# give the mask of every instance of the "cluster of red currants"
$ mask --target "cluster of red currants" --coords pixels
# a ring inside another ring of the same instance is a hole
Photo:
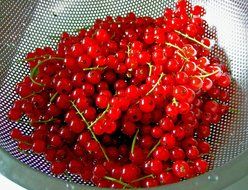
[[[25,60],[29,65],[31,71],[30,76],[26,76],[23,81],[17,84],[16,91],[20,98],[16,100],[8,115],[11,120],[21,122],[21,117],[26,114],[33,128],[32,136],[23,135],[19,128],[12,129],[11,137],[18,141],[18,147],[23,150],[31,150],[35,153],[45,155],[45,159],[51,163],[51,171],[58,175],[67,172],[80,175],[84,181],[90,181],[97,186],[117,188],[149,187],[173,183],[205,173],[208,169],[208,162],[202,158],[210,152],[210,146],[206,139],[210,134],[210,124],[220,122],[221,116],[230,109],[223,103],[229,101],[229,94],[224,90],[230,86],[231,80],[227,66],[216,57],[210,58],[210,40],[204,36],[204,21],[201,16],[206,12],[202,6],[186,7],[188,2],[184,0],[180,0],[176,5],[176,9],[165,8],[164,15],[158,18],[144,17],[137,17],[134,13],[130,13],[125,17],[118,16],[114,18],[108,16],[104,19],[97,19],[92,27],[87,30],[82,28],[76,36],[64,32],[61,37],[56,50],[52,50],[50,47],[38,48],[33,52],[28,53]]]

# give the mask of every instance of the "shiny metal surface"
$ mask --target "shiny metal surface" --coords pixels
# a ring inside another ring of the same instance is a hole
[[[13,102],[17,97],[14,91],[15,83],[19,82],[29,72],[27,67],[21,61],[27,52],[32,50],[36,47],[41,47],[47,45],[55,47],[56,40],[50,36],[57,36],[63,31],[73,32],[75,29],[92,24],[96,18],[103,18],[107,15],[118,16],[133,11],[138,15],[147,15],[155,17],[161,15],[165,6],[173,7],[175,0],[156,0],[152,1],[144,0],[136,1],[138,0],[88,0],[20,0],[16,1],[12,0],[2,0],[0,3],[0,147],[20,161],[33,168],[50,175],[49,165],[42,157],[31,154],[27,155],[18,151],[16,147],[16,142],[10,139],[9,134],[10,130],[15,127],[19,127],[27,134],[31,133],[32,128],[23,124],[14,123],[7,120],[6,114]],[[224,165],[232,160],[240,154],[248,151],[248,61],[248,0],[225,0],[221,1],[209,0],[193,0],[192,3],[196,3],[202,5],[206,8],[207,13],[205,17],[209,24],[207,27],[207,36],[216,41],[217,45],[215,45],[212,51],[212,55],[218,56],[222,62],[229,63],[233,78],[233,82],[229,92],[231,95],[230,107],[239,111],[233,114],[229,113],[223,117],[220,123],[211,127],[211,136],[208,140],[212,145],[212,156],[208,158],[210,162],[211,170]],[[78,183],[85,183],[77,176],[71,176],[72,181]],[[67,176],[63,175],[58,177],[64,180],[70,180]],[[226,168],[222,172],[230,172]],[[56,183],[65,183],[62,181],[56,181]]]

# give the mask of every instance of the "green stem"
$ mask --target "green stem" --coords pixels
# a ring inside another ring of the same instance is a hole
[[[219,72],[218,68],[217,70],[213,71],[215,72],[205,74],[203,75],[198,75],[194,77],[196,77],[205,78],[213,75]]]
[[[58,92],[54,93],[52,97],[50,99],[50,103],[52,103],[58,94]]]
[[[105,150],[98,139],[94,133],[91,128],[87,129],[89,130],[91,134],[93,139],[99,144],[100,148],[103,153],[106,160],[109,161],[110,160]]]
[[[189,59],[184,56],[179,52],[177,52],[178,55],[187,62],[189,62]],[[202,72],[202,73],[206,74],[209,73],[198,66],[196,64],[196,68]],[[180,70],[181,72],[183,70],[184,66],[184,64]]]
[[[33,144],[26,141],[17,141],[23,143],[27,145],[32,146]]]
[[[152,174],[150,174],[145,176],[144,176],[140,178],[136,179],[130,182],[134,183],[132,182],[137,182],[147,178],[152,178],[156,177]]]
[[[108,176],[104,176],[104,179],[114,182],[118,183],[126,187],[131,188],[135,188],[133,187],[127,183],[124,182],[115,178],[110,177]]]
[[[106,109],[102,112],[100,116],[95,119],[88,127],[89,128],[93,128],[91,127],[99,121],[99,120],[103,118],[103,117],[108,111],[110,107],[110,104],[108,104]]]
[[[32,83],[36,84],[40,86],[44,86],[44,84],[37,82],[32,78],[34,77],[29,76],[31,77],[29,77],[32,82]]]
[[[47,58],[51,55],[48,54],[45,54],[45,55],[31,58],[21,60],[24,61],[22,62],[27,61],[27,62],[31,61],[42,58]]]
[[[138,133],[139,133],[139,129],[138,128],[133,138],[131,149],[131,154],[135,153],[134,152],[135,145]]]
[[[107,66],[105,67],[101,67],[96,66],[96,67],[86,68],[82,69],[85,71],[94,70],[103,70],[107,68]]]
[[[175,30],[175,32],[190,40],[200,45],[206,49],[208,50],[212,49],[208,46],[207,46],[203,43],[199,41],[194,38],[193,38],[188,35],[181,32],[177,30]]]
[[[85,123],[87,127],[87,128],[90,132],[92,136],[93,139],[99,144],[100,148],[102,151],[107,161],[109,161],[109,157],[107,155],[105,150],[102,146],[100,142],[97,138],[92,129],[90,126],[90,125],[86,119],[77,107],[73,101],[71,101],[72,105],[77,112]],[[109,105],[108,106],[109,108]]]
[[[154,151],[160,144],[160,139],[154,146],[148,154],[147,157],[148,159],[150,156]]]
[[[53,122],[55,119],[53,117],[47,120],[42,120],[36,121],[33,123],[46,123],[44,124],[51,122]]]
[[[175,97],[172,99],[172,104],[175,104],[173,105],[178,106],[178,102]]]
[[[208,74],[208,72],[196,65],[196,68],[202,72],[202,73],[207,74]]]
[[[126,52],[129,58],[131,52],[130,43],[129,41],[129,44],[127,46],[127,51]]]
[[[71,101],[73,108],[77,111],[77,115],[78,113],[82,119],[85,123],[87,127],[88,129],[89,127],[90,126],[88,122],[84,116],[77,107],[75,103],[73,102],[75,101]]]
[[[149,66],[149,75],[150,77],[152,73],[152,69],[154,66],[150,63],[148,61],[147,65]]]
[[[184,52],[184,50],[176,45],[172,44],[168,42],[165,43],[165,44],[171,47],[173,47],[182,52]]]
[[[179,52],[176,52],[181,58],[188,62],[190,60],[184,56]]]
[[[64,58],[58,57],[50,57],[48,58],[38,62],[35,67],[31,70],[30,77],[31,81],[36,84],[40,86],[44,86],[44,85],[35,81],[34,78],[38,73],[38,67],[47,61],[52,60],[64,60]]]
[[[34,92],[26,96],[21,98],[22,99],[26,99],[40,93],[41,92],[43,91],[41,90],[42,91]]]
[[[150,91],[146,93],[146,96],[152,93],[154,89],[158,86],[162,79],[165,75],[164,73],[161,73],[159,78],[157,82],[155,84],[151,89]]]

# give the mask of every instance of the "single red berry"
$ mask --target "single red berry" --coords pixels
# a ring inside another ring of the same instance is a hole
[[[156,179],[151,178],[147,178],[142,181],[142,186],[147,188],[154,187],[158,186],[159,184],[158,180]]]
[[[126,122],[122,124],[124,125],[123,126],[122,129],[121,129],[123,133],[129,136],[132,136],[136,131],[137,126],[133,123],[131,122]]]
[[[72,120],[71,121],[69,124],[69,128],[70,126],[71,131],[78,134],[82,132],[85,128],[86,127],[85,122],[79,119],[76,118]]]
[[[159,125],[161,128],[162,129],[165,131],[172,131],[174,128],[174,124],[171,118],[167,117],[162,118],[159,122]]]
[[[180,160],[184,160],[185,158],[185,153],[183,149],[179,148],[174,148],[171,152],[170,159],[171,157],[171,160],[175,161]]]
[[[199,151],[197,147],[196,146],[192,146],[190,147],[186,150],[186,154],[187,156],[190,160],[194,160],[198,158],[199,156]]]
[[[13,108],[9,110],[11,111],[8,112],[8,118],[13,121],[17,121],[21,118],[22,114],[21,110],[17,108]]]
[[[95,38],[100,42],[108,42],[110,39],[110,37],[108,33],[105,29],[99,29],[96,33]]]
[[[135,147],[133,153],[130,153],[129,159],[133,162],[132,163],[136,164],[140,164],[144,162],[145,158],[144,152],[143,151],[140,147],[136,146]]]
[[[200,153],[204,154],[208,154],[210,151],[210,144],[208,142],[204,141],[200,141],[199,143],[198,141],[198,148],[200,152]]]
[[[36,140],[33,142],[32,149],[33,151],[38,154],[43,153],[45,152],[46,148],[46,143],[42,140]]]
[[[197,159],[199,160],[196,160],[194,164],[198,173],[202,174],[206,172],[208,168],[208,165],[207,161],[206,161],[202,159]]]
[[[52,136],[50,140],[51,146],[56,147],[58,147],[62,145],[62,140],[60,136],[59,135],[56,135]]]
[[[153,111],[154,107],[155,109],[155,104],[153,98],[149,96],[147,96],[143,97],[141,100],[140,98],[139,107],[142,112],[148,113],[152,111]]]
[[[103,178],[106,174],[107,173],[105,168],[103,167],[105,166],[98,164],[100,165],[96,165],[93,170],[93,174],[99,178]]]
[[[51,172],[56,175],[59,175],[64,173],[66,169],[66,163],[65,162],[55,161],[56,162],[52,162],[51,165]]]
[[[161,184],[170,184],[174,183],[179,182],[179,178],[171,172],[162,172],[159,176],[159,180]]]
[[[180,160],[181,161],[177,161],[173,163],[172,168],[173,173],[177,176],[181,178],[183,178],[187,176],[190,170],[190,168],[187,162]]]
[[[155,151],[153,153],[153,157],[156,159],[163,161],[167,161],[169,159],[170,155],[169,151],[165,148],[167,147],[162,146],[158,146],[160,147],[157,147]]]
[[[70,161],[68,165],[68,169],[70,173],[76,174],[80,174],[80,173],[82,169],[82,163],[80,161],[76,160],[74,160],[74,159]]]
[[[121,177],[124,182],[128,182],[128,183],[138,178],[140,174],[140,170],[136,165],[132,164],[126,164],[128,165],[124,165],[122,169],[121,176]]]
[[[97,106],[101,109],[103,109],[107,107],[109,103],[109,97],[104,95],[98,95],[96,98],[96,106]]]
[[[21,130],[17,128],[13,128],[15,129],[12,129],[10,135],[12,139],[19,140],[22,136]]]
[[[163,136],[162,136],[161,140],[161,144],[165,146],[166,148],[170,150],[170,149],[174,148],[174,147],[176,144],[176,140],[174,136],[172,134],[168,133],[166,134]]]

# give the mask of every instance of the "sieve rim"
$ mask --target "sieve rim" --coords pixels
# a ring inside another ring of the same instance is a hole
[[[46,175],[38,170],[32,168],[11,156],[7,151],[0,147],[0,173],[17,184],[29,190],[52,190],[56,189],[65,190],[80,190],[84,189],[87,190],[98,189],[109,190],[109,188],[100,188],[78,184],[72,182],[64,181],[60,179]],[[162,190],[166,188],[166,190],[185,190],[185,186],[189,190],[199,189],[204,190],[210,189],[215,190],[219,190],[224,188],[238,181],[248,175],[248,149],[230,161],[222,166],[208,172],[197,177],[186,180],[175,184],[155,187],[150,189]],[[138,189],[144,189],[143,187]]]

